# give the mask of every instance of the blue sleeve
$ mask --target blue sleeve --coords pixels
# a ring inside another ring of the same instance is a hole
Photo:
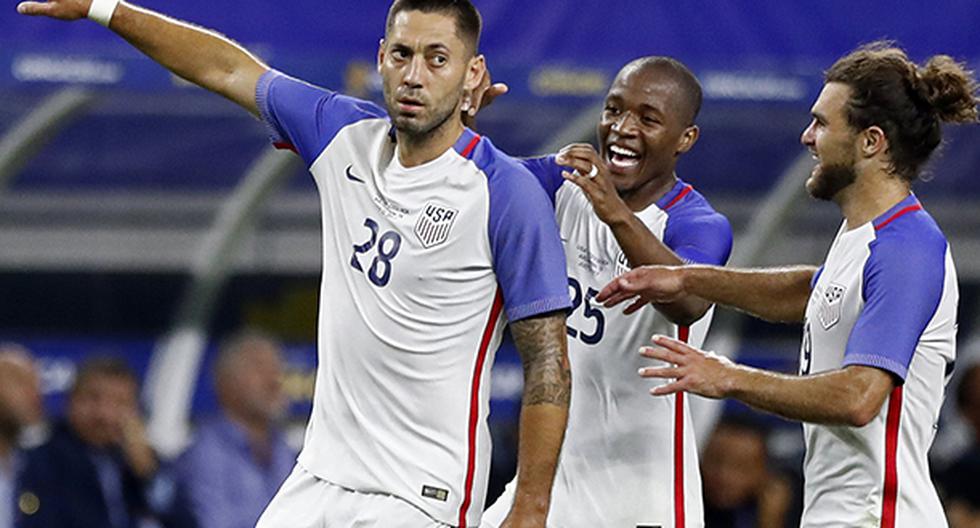
[[[731,252],[733,240],[731,226],[726,218],[705,205],[679,214],[670,216],[664,233],[664,243],[680,258],[687,263],[718,265],[723,265],[727,262]]]
[[[862,293],[865,305],[848,339],[843,364],[872,366],[886,370],[904,380],[920,337],[938,308],[944,290],[946,243],[944,239],[914,239],[887,233],[870,244],[871,253],[864,267]]]
[[[386,117],[385,112],[375,104],[350,97],[297,80],[271,69],[261,76],[256,89],[256,101],[262,118],[270,128],[276,148],[286,148],[296,151],[308,165],[312,164],[342,128],[361,120]]]
[[[556,163],[554,155],[535,158],[526,158],[518,161],[535,176],[551,201],[554,203],[555,196],[558,190],[565,181],[561,173],[563,168]]]
[[[553,208],[541,186],[515,161],[507,159],[493,162],[494,167],[487,170],[490,188],[489,235],[495,271],[503,296],[507,318],[512,322],[547,312],[568,309],[571,305],[568,292],[566,263]]]

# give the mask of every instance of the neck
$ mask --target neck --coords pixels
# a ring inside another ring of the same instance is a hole
[[[672,171],[661,176],[656,177],[649,180],[637,188],[619,192],[620,196],[632,212],[641,212],[662,198],[671,190],[676,183],[677,178],[675,173]]]
[[[251,419],[241,414],[228,412],[228,417],[230,420],[243,428],[245,432],[250,444],[254,446],[263,446],[269,443],[271,429],[270,424],[265,420]]]
[[[840,207],[849,229],[853,229],[871,221],[885,212],[910,194],[910,187],[903,179],[880,170],[867,174],[860,174],[852,185],[841,191],[835,199]]]
[[[421,134],[411,134],[396,130],[399,160],[404,167],[415,167],[429,162],[437,158],[453,146],[463,131],[463,125],[458,118],[448,120],[431,131]]]

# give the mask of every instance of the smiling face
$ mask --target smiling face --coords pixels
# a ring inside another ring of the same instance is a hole
[[[851,89],[845,84],[832,82],[826,84],[811,110],[812,120],[801,136],[801,141],[810,151],[817,163],[806,183],[806,188],[810,195],[820,200],[834,200],[840,192],[849,187],[858,178],[855,166],[857,160],[856,147],[858,135],[848,124],[846,113],[846,106],[851,94]]]
[[[682,94],[680,85],[663,69],[656,66],[639,66],[631,64],[620,71],[609,90],[597,129],[601,155],[606,160],[617,190],[624,196],[661,187],[657,184],[672,177],[678,156],[690,149],[697,137],[697,127],[693,127],[689,99]]]
[[[448,123],[461,123],[459,108],[466,87],[479,79],[474,71],[474,61],[482,62],[482,58],[475,58],[473,50],[457,34],[456,22],[452,15],[436,12],[400,11],[393,19],[379,51],[378,68],[383,81],[384,95],[388,113],[396,129],[411,138],[426,135]]]

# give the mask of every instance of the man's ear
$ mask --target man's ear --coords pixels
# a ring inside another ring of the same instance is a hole
[[[377,56],[377,65],[376,65],[379,75],[381,72],[381,66],[384,60],[385,54],[385,40],[380,38]]]
[[[860,139],[860,151],[863,157],[868,158],[874,157],[880,153],[885,153],[888,148],[888,140],[886,135],[880,127],[876,126],[872,126],[862,131]]]
[[[697,141],[701,132],[697,125],[691,125],[685,129],[678,143],[675,155],[683,154],[689,151]]]
[[[465,90],[471,91],[477,88],[484,77],[487,67],[484,55],[480,54],[475,56],[469,60],[469,62],[464,85]]]

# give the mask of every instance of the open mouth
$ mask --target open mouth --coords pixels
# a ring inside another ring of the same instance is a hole
[[[642,157],[639,153],[630,149],[616,145],[610,145],[607,149],[607,160],[612,168],[621,170],[622,171],[631,170],[637,167],[641,161]]]

